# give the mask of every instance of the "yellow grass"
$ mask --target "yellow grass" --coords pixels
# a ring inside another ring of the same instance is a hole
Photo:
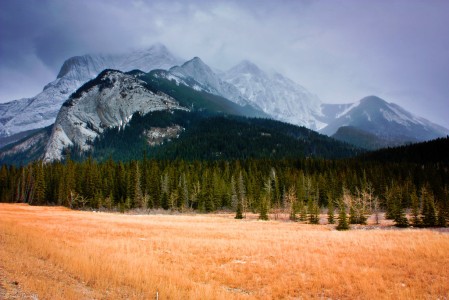
[[[232,215],[146,215],[142,216],[72,211],[58,207],[36,207],[0,204],[0,276],[4,277],[3,284],[14,282],[30,296],[37,295],[39,299],[155,299],[158,292],[159,299],[415,299],[449,299],[449,234],[429,230],[354,230],[346,232],[335,231],[332,226],[314,226],[281,221],[234,220]]]

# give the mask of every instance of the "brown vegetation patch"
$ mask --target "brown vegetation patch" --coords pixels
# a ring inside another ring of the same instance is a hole
[[[154,299],[157,292],[160,299],[304,299],[312,298],[345,299],[446,299],[449,294],[449,240],[447,234],[426,230],[354,230],[339,233],[331,226],[310,225],[281,221],[234,220],[231,214],[209,215],[128,215],[72,211],[64,208],[0,204],[0,266],[3,274],[0,291],[2,297],[9,288],[6,283],[17,282],[24,294],[42,299]]]

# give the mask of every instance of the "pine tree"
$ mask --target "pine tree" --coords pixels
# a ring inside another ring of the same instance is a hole
[[[243,211],[242,202],[240,201],[238,201],[236,212],[235,220],[236,219],[243,219]]]
[[[409,225],[408,219],[407,218],[403,209],[399,209],[399,211],[395,216],[394,220],[395,222],[395,226],[400,227],[408,227]]]
[[[133,161],[132,163],[131,182],[130,191],[131,193],[130,197],[134,207],[144,208],[143,201],[143,195],[141,187],[141,182],[140,178],[141,178],[140,170],[138,162]]]
[[[446,227],[447,225],[446,219],[445,217],[445,213],[441,206],[438,210],[437,219],[436,225],[439,227]]]
[[[411,197],[412,218],[412,222],[411,222],[413,226],[417,227],[422,225],[420,217],[420,210],[419,199],[417,195],[416,194],[416,190],[412,189],[410,197]]]
[[[338,220],[339,220],[338,224],[336,228],[338,230],[348,230],[349,228],[345,205],[342,201],[339,206],[339,216]]]
[[[349,223],[352,224],[358,224],[358,223],[354,207],[352,206],[354,205],[350,205],[349,210]]]
[[[260,203],[260,210],[259,219],[262,220],[269,220],[269,218],[268,214],[270,205],[270,199],[268,195],[263,195],[261,200]]]
[[[333,200],[330,196],[330,194],[328,194],[328,222],[329,224],[333,224],[335,223],[334,206],[334,202]]]
[[[236,195],[232,197],[237,197],[236,219],[242,219],[244,218],[246,202],[246,193],[242,172],[241,173],[240,171],[237,188],[238,187],[237,191],[232,191],[237,193],[236,194]]]
[[[297,209],[298,204],[297,203],[298,201],[296,195],[296,190],[292,185],[288,190],[286,194],[284,195],[285,199],[284,201],[287,208],[289,212],[289,219],[292,221],[296,221],[297,219],[296,213],[298,208]]]
[[[261,198],[260,203],[260,209],[259,219],[262,220],[268,220],[269,218],[268,214],[270,209],[272,196],[273,189],[272,188],[272,183],[271,178],[268,178],[266,182],[265,183],[264,189],[264,193]]]
[[[36,172],[35,177],[34,196],[34,200],[33,204],[41,205],[46,203],[45,202],[46,188],[45,183],[44,172],[42,162],[38,162],[35,164],[35,168]]]
[[[421,190],[421,196],[423,204],[423,208],[422,212],[423,218],[422,220],[423,226],[430,227],[434,227],[437,223],[437,216],[436,211],[433,194],[431,194],[431,193],[426,186],[423,186]]]

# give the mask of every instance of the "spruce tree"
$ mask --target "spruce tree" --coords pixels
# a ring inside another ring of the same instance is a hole
[[[411,197],[412,215],[412,225],[416,227],[421,226],[420,211],[419,199],[416,194],[416,191],[413,189],[410,196]]]
[[[328,199],[328,223],[330,224],[334,224],[335,222],[334,207],[333,198],[332,200],[329,196]]]
[[[423,226],[430,227],[434,227],[437,223],[437,218],[435,205],[433,196],[426,186],[423,186],[421,190],[421,195],[423,204],[423,208],[422,212],[423,218],[422,220]]]
[[[307,219],[307,208],[303,200],[299,200],[300,209],[299,207],[300,213],[300,221],[306,221]]]
[[[265,195],[263,195],[261,200],[260,203],[260,210],[259,219],[262,220],[269,220],[268,211],[269,213],[270,201],[269,196]]]
[[[354,207],[351,205],[349,209],[349,223],[352,224],[356,224],[358,223]]]
[[[349,228],[348,221],[346,213],[346,209],[344,203],[340,203],[339,208],[339,213],[338,224],[336,228],[338,230],[348,230]]]
[[[243,209],[242,202],[240,201],[238,201],[236,212],[235,220],[236,219],[243,219]]]
[[[408,219],[407,218],[403,209],[400,209],[398,213],[396,215],[394,219],[395,223],[395,226],[400,227],[408,227],[409,225]]]
[[[38,162],[35,164],[36,176],[35,174],[34,196],[34,200],[33,204],[35,204],[40,205],[45,204],[46,199],[45,198],[46,193],[46,189],[43,166],[42,162]]]
[[[445,219],[445,214],[444,210],[440,207],[438,210],[437,219],[436,225],[439,227],[445,227],[447,226],[446,217]]]

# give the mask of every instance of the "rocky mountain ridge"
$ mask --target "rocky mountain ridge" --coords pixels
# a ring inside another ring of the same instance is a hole
[[[95,83],[86,84],[66,101],[59,112],[43,157],[44,161],[62,160],[62,151],[68,147],[76,145],[82,151],[90,150],[90,143],[107,128],[115,127],[120,128],[128,123],[134,113],[146,114],[151,111],[168,110],[189,110],[180,106],[176,100],[163,93],[154,93],[145,87],[145,83],[134,76],[113,70],[105,70],[95,79]]]

